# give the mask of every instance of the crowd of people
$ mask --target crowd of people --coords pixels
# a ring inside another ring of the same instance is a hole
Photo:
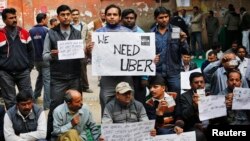
[[[82,92],[93,93],[88,84],[87,68],[88,60],[92,55],[92,50],[95,44],[91,39],[92,32],[134,32],[145,33],[136,23],[137,15],[135,11],[129,8],[122,11],[119,6],[112,4],[100,10],[100,17],[88,24],[80,20],[80,10],[72,9],[67,5],[60,5],[57,9],[57,19],[53,18],[49,21],[51,28],[47,28],[48,18],[45,13],[39,13],[36,17],[37,24],[28,31],[18,26],[15,8],[7,8],[2,11],[2,17],[6,26],[0,30],[0,80],[1,94],[4,100],[5,107],[0,106],[2,131],[0,131],[0,140],[12,141],[17,140],[29,141],[64,140],[77,141],[88,140],[87,131],[91,133],[93,140],[105,141],[100,129],[93,119],[93,116],[89,108],[83,101]],[[199,60],[204,57],[205,51],[203,46],[201,33],[204,27],[202,23],[202,14],[198,6],[193,6],[193,16],[186,15],[186,10],[182,9],[179,14],[175,11],[172,17],[170,10],[161,6],[156,8],[153,13],[155,22],[150,31],[155,34],[155,43],[156,49],[154,61],[156,65],[156,76],[100,76],[100,100],[102,120],[102,124],[117,123],[128,123],[155,120],[155,127],[148,133],[152,136],[170,134],[180,134],[187,131],[195,131],[197,141],[206,141],[206,127],[199,118],[198,105],[199,97],[197,89],[205,89],[207,95],[225,95],[225,102],[228,112],[227,116],[210,120],[207,126],[216,124],[239,125],[250,125],[250,110],[232,110],[233,89],[236,87],[249,88],[250,76],[250,62],[248,58],[249,46],[250,15],[244,7],[240,7],[240,14],[236,14],[234,6],[230,4],[223,23],[228,41],[228,45],[219,43],[219,22],[211,10],[205,21],[206,25],[209,49],[206,54],[206,58],[201,67],[202,72],[194,72],[189,76],[190,89],[181,94],[180,73],[198,68],[197,64],[191,60],[196,56]],[[78,59],[58,60],[58,41],[66,41],[68,40],[83,40],[85,48],[81,51],[85,52],[85,59]],[[32,90],[30,74],[34,66],[38,72],[36,84],[34,91]],[[36,104],[37,98],[41,96],[41,91],[44,86],[43,108]],[[147,88],[150,92],[150,98],[146,96]],[[44,111],[49,109],[48,118]],[[242,33],[242,38],[240,38],[240,29]],[[178,36],[173,34],[177,31]],[[17,95],[15,85],[18,89]]]

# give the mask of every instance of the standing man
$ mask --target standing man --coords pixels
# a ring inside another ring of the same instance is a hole
[[[28,31],[18,26],[17,25],[17,21],[16,10],[13,8],[7,8],[2,11],[2,16],[3,22],[7,25],[2,29],[0,31],[0,43],[1,41],[0,50],[0,85],[3,98],[5,102],[6,107],[8,110],[11,106],[15,105],[15,101],[16,95],[15,85],[17,85],[19,91],[26,90],[32,92],[31,81],[30,76],[30,72],[33,68],[34,64],[34,51],[32,42]]]
[[[87,129],[89,129],[91,134],[92,134],[94,141],[97,141],[100,135],[100,129],[93,120],[92,114],[87,106],[88,105],[83,105],[82,100],[82,96],[80,92],[75,90],[69,89],[71,90],[67,90],[64,96],[65,103],[62,104],[57,107],[54,111],[53,116],[54,120],[53,123],[54,129],[52,133],[52,135],[56,136],[57,137],[57,141],[67,141],[65,140],[74,141],[87,141]]]
[[[44,110],[45,110],[49,109],[50,101],[50,74],[49,61],[44,61],[43,58],[43,54],[44,40],[48,31],[47,25],[48,21],[47,16],[45,13],[40,13],[36,16],[36,20],[38,24],[33,27],[29,32],[32,39],[35,51],[35,65],[36,69],[38,72],[34,93],[34,98],[36,99],[41,96],[42,87],[44,86],[44,93],[43,104]]]
[[[95,31],[100,28],[104,27],[106,24],[105,9],[101,9],[99,12],[99,17],[93,21],[88,24],[88,31],[92,32]]]
[[[242,7],[240,8],[240,12],[241,18],[240,27],[242,31],[242,45],[246,47],[248,53],[250,53],[250,45],[249,40],[250,24],[250,16],[249,11],[248,13],[244,7]]]
[[[211,10],[210,9],[208,16],[205,21],[206,22],[206,26],[208,41],[208,48],[211,49],[213,44],[213,43],[218,42],[218,35],[219,25],[219,21],[217,17],[214,17],[214,12]]]
[[[4,120],[4,132],[5,140],[8,141],[45,141],[47,128],[46,125],[46,117],[44,111],[38,105],[34,104],[33,105],[33,100],[32,93],[29,92],[31,91],[21,91],[17,94],[16,98],[17,104],[10,108],[5,115]]]
[[[161,74],[164,78],[168,87],[168,91],[175,92],[180,93],[180,82],[181,60],[181,53],[188,52],[188,47],[189,47],[186,41],[186,34],[183,32],[179,30],[181,29],[170,24],[169,25],[169,20],[171,15],[169,10],[168,10],[164,7],[158,7],[154,12],[154,17],[157,24],[157,25],[152,28],[150,32],[155,32],[156,42],[156,54],[160,54],[160,61],[156,66],[156,70],[157,74]],[[174,33],[180,36],[179,37],[173,36],[173,30],[176,30],[180,32]],[[178,95],[176,100],[178,101]]]
[[[103,113],[104,108],[107,102],[108,103],[115,95],[115,88],[118,83],[122,81],[126,82],[130,84],[130,86],[133,86],[133,80],[131,76],[102,76],[100,82],[100,100],[102,112]],[[98,32],[131,32],[131,30],[119,24],[121,19],[121,8],[116,5],[112,4],[108,6],[107,6],[105,10],[106,26],[95,31]]]
[[[57,17],[60,22],[57,26],[49,30],[49,31],[46,36],[44,45],[43,58],[45,60],[49,60],[50,62],[50,66],[51,80],[50,84],[51,88],[51,100],[50,109],[48,117],[48,129],[47,138],[49,138],[53,128],[52,125],[53,120],[52,113],[55,108],[62,103],[63,103],[63,97],[65,93],[65,90],[69,89],[73,89],[77,90],[81,92],[80,80],[81,66],[80,59],[58,60],[58,54],[57,43],[58,41],[73,40],[82,40],[81,36],[81,32],[77,30],[70,25],[71,19],[71,10],[69,6],[65,5],[62,5],[57,8]]]
[[[73,9],[71,13],[72,13],[72,21],[71,25],[76,29],[80,31],[81,31],[82,35],[82,40],[83,38],[84,44],[87,40],[87,36],[88,32],[87,24],[83,22],[81,22],[79,18],[80,16],[80,11],[77,9]],[[81,74],[82,88],[83,92],[92,93],[94,92],[90,89],[89,88],[89,84],[87,74],[87,68],[88,60],[87,56],[84,56],[86,57],[81,60]]]
[[[134,98],[144,104],[145,104],[146,100],[146,87],[148,83],[148,77],[146,76],[133,76],[134,88],[135,92],[134,93]],[[133,9],[124,9],[122,12],[121,20],[121,24],[126,27],[132,30],[133,32],[144,33],[144,31],[138,26],[136,24],[137,15]]]

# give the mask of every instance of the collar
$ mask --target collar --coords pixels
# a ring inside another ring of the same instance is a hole
[[[161,99],[157,99],[152,97],[152,100],[155,101],[161,101],[168,98],[168,97],[172,97],[170,95],[169,96],[167,92],[164,92],[164,97]]]
[[[28,119],[27,118],[31,119],[35,119],[35,117],[34,113],[32,109],[31,110],[27,116],[25,118],[21,113],[20,111],[16,106],[17,110],[17,114],[24,120]]]
[[[66,102],[62,103],[64,104],[66,114],[70,114],[71,116],[71,112],[72,113],[68,107],[67,103]],[[84,112],[80,109],[75,113],[73,114],[79,113],[81,116],[83,113]],[[83,104],[82,107],[84,106]]]

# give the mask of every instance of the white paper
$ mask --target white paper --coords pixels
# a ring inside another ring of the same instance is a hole
[[[177,7],[190,7],[191,6],[190,1],[191,0],[176,0]]]
[[[180,33],[178,32],[172,32],[171,35],[172,39],[180,39]]]
[[[186,72],[181,72],[181,89],[183,90],[188,89],[186,90],[191,89],[189,79],[191,73],[196,72],[201,72],[201,69],[199,68]]]
[[[150,136],[150,132],[153,128],[154,129],[155,120],[149,120],[149,121],[130,123],[126,123],[120,124],[122,123],[106,124],[102,124],[101,127],[101,131],[105,141],[140,141],[151,140],[152,137]]]
[[[94,32],[92,36],[92,40],[94,41],[95,46],[92,53],[92,74],[100,76],[117,76],[150,75],[150,76],[155,75],[155,69],[156,71],[155,63],[152,61],[155,57],[155,33],[144,33],[122,32]]]
[[[174,97],[168,96],[170,97],[165,97],[165,99],[167,103],[167,105],[169,108],[175,106],[176,104],[174,99],[172,98]]]
[[[196,136],[195,131],[190,131],[192,132],[184,132],[179,135],[175,134],[161,135],[155,136],[153,140],[154,141],[196,141]]]
[[[199,116],[200,120],[202,121],[215,118],[218,117],[226,116],[227,114],[225,102],[225,96],[223,95],[209,95],[211,96],[200,97],[198,104]]]
[[[233,95],[232,109],[235,110],[249,110],[250,108],[250,89],[248,88],[235,88],[233,92],[234,96]]]
[[[172,27],[172,32],[176,33],[180,33],[181,29],[180,31],[180,28],[178,28],[174,27],[173,29]]]
[[[83,40],[65,40],[63,41],[59,41],[57,42],[58,48],[58,59],[61,60],[76,59],[80,58],[84,58],[85,56],[84,49],[84,45]]]

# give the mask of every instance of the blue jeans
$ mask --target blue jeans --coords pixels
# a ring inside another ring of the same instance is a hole
[[[41,96],[42,87],[44,86],[44,90],[43,105],[44,109],[49,109],[51,99],[50,101],[50,73],[49,62],[48,62],[39,61],[35,62],[35,65],[38,72],[38,74],[35,87],[34,94],[34,98],[36,99],[40,96]]]
[[[198,55],[198,56],[202,55],[203,51],[204,52],[202,44],[202,39],[201,32],[192,32],[191,35],[191,51],[192,55]],[[198,49],[196,51],[196,41],[198,45]]]
[[[8,72],[1,70],[0,71],[0,86],[2,91],[2,95],[7,109],[8,109],[14,105],[15,105],[16,101],[16,92],[15,85],[17,85],[19,91],[23,90],[30,91],[31,94],[33,94],[31,83],[30,74],[29,68],[25,70],[20,72]]]
[[[176,133],[173,131],[173,128],[158,128],[157,131],[157,135],[163,135]]]

